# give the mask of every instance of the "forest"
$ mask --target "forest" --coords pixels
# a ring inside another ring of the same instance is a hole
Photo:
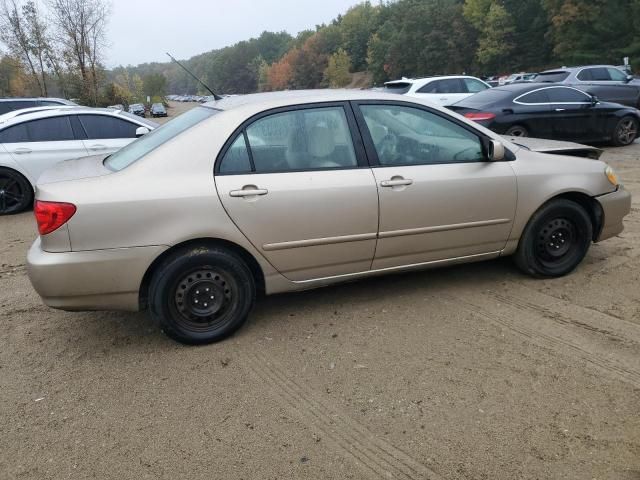
[[[286,32],[263,32],[260,36],[183,60],[184,64],[217,93],[236,94],[270,90],[379,85],[391,78],[465,73],[480,76],[496,75],[520,71],[534,71],[561,66],[595,63],[621,64],[624,56],[630,57],[632,66],[640,64],[640,0],[400,0],[380,3],[364,1],[327,23],[293,36]],[[113,103],[145,95],[204,93],[201,87],[173,62],[125,66],[103,71],[101,76],[103,101]],[[5,56],[0,63],[0,86],[6,69],[4,65],[9,57]]]

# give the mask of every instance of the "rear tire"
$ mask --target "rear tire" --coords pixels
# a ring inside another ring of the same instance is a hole
[[[33,201],[33,189],[29,181],[22,175],[14,170],[6,168],[0,168],[0,215],[6,215],[15,214],[23,211],[30,207]]]
[[[523,272],[536,277],[556,277],[563,276],[571,272],[578,266],[585,256],[591,244],[593,233],[593,228],[591,220],[588,214],[578,203],[565,199],[555,199],[544,205],[532,216],[523,233],[514,257],[515,263]]]
[[[612,136],[612,145],[620,147],[629,145],[634,142],[638,135],[638,120],[630,116],[626,116],[618,121],[614,129]]]
[[[175,253],[165,260],[158,268],[152,278],[149,291],[149,305],[152,318],[170,338],[185,344],[206,344],[219,341],[230,336],[244,324],[255,301],[256,291],[254,279],[250,270],[241,258],[227,250],[215,247],[193,247]]]
[[[513,125],[506,131],[504,135],[506,136],[521,137],[529,137],[529,132],[524,126],[518,125]]]

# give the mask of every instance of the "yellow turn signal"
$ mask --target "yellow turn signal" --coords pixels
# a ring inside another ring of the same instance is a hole
[[[619,185],[619,181],[617,175],[613,169],[609,166],[607,166],[605,170],[605,174],[607,178],[612,185],[617,186]]]

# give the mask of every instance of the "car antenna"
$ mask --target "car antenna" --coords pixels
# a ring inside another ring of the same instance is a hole
[[[212,95],[215,101],[216,100],[222,100],[223,98],[214,92],[203,82],[189,70],[181,63],[177,60],[170,54],[167,51],[166,54],[192,77],[209,91]]]

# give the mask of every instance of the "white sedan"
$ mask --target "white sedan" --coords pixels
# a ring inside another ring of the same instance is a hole
[[[396,93],[427,100],[435,104],[445,106],[451,105],[478,92],[491,88],[490,85],[475,77],[460,75],[458,76],[438,76],[413,79],[403,77],[403,79],[386,82],[384,90],[391,93]]]
[[[155,123],[119,110],[90,108],[86,107],[49,109],[16,115],[17,111],[0,117],[0,215],[20,212],[31,205],[34,193],[33,186],[42,172],[61,161],[79,158],[94,154],[108,154],[118,150],[132,141],[157,127]]]

